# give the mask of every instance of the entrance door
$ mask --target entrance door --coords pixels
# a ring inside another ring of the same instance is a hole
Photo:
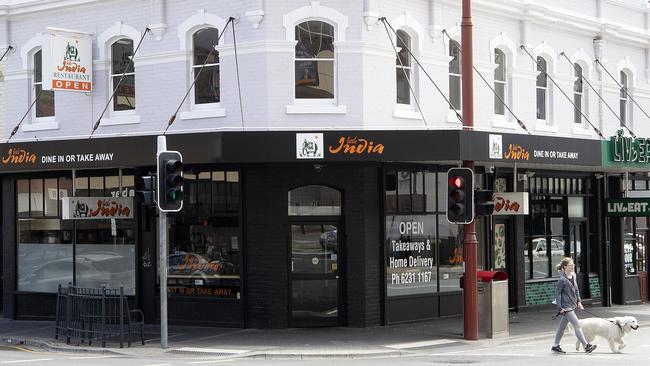
[[[309,222],[311,223],[292,223],[290,238],[290,261],[289,265],[290,281],[289,321],[291,326],[333,326],[340,325],[342,318],[340,312],[341,285],[339,271],[340,255],[340,242],[341,232],[339,223]]]
[[[581,296],[585,298],[590,297],[590,292],[587,291],[589,278],[588,277],[588,268],[586,268],[585,256],[586,228],[586,222],[570,222],[569,239],[569,253],[567,253],[565,249],[565,254],[570,255],[575,264],[575,272],[577,275],[577,281]]]

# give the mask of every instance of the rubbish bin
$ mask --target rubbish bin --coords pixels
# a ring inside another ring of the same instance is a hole
[[[508,277],[506,272],[500,271],[477,271],[477,279],[478,323],[478,332],[480,338],[496,338],[509,336],[508,307],[509,307],[508,296]]]

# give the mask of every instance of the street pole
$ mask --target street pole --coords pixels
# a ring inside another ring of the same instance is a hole
[[[463,250],[464,262],[464,338],[468,340],[478,340],[477,276],[477,241],[475,225],[475,220],[464,226]],[[471,0],[463,0],[462,7],[461,38],[462,58],[462,108],[463,128],[469,131],[473,130],[474,125],[473,116],[473,46],[471,9]],[[462,165],[474,171],[474,160],[464,160]]]
[[[159,265],[160,299],[160,324],[161,328],[160,333],[160,337],[161,349],[168,349],[168,326],[167,322],[168,318],[167,313],[167,251],[167,217],[166,212],[159,210]],[[157,151],[156,160],[158,160],[158,154],[167,149],[165,136],[158,136],[157,143]]]

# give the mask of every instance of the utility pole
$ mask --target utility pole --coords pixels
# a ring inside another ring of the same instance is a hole
[[[478,340],[477,277],[476,267],[477,263],[477,241],[475,225],[475,220],[470,223],[464,225],[463,251],[464,261],[464,338],[468,340]],[[467,131],[472,131],[474,126],[473,113],[473,44],[471,10],[471,0],[463,0],[462,7],[461,40],[462,56],[461,60],[462,80],[462,110],[463,128]],[[474,170],[474,160],[464,160],[462,166]]]
[[[168,251],[167,236],[167,212],[159,209],[159,271],[160,293],[160,335],[161,349],[168,349],[168,324],[167,301],[167,255]],[[157,143],[157,151],[156,160],[158,160],[158,155],[167,149],[165,136],[158,136]],[[160,172],[158,172],[157,177],[160,181]],[[159,197],[157,201],[161,201]],[[160,190],[158,187],[158,193]]]

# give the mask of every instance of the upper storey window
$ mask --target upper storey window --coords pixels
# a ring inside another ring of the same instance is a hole
[[[624,71],[620,71],[620,83],[621,85],[619,101],[620,109],[620,114],[621,124],[624,125],[628,123],[629,118],[628,114],[629,104],[629,86],[628,75]]]
[[[583,72],[582,68],[579,64],[575,63],[574,66],[574,72],[576,79],[574,82],[574,102],[575,106],[574,117],[574,123],[581,124],[582,122],[582,115],[585,110],[584,89]]]
[[[210,54],[218,39],[218,30],[215,28],[204,28],[195,32],[192,37],[193,43],[193,59],[192,74],[193,80],[200,71],[200,74],[194,86],[194,104],[199,104],[220,103],[220,96],[219,55],[218,51],[214,51]]]
[[[36,118],[53,117],[55,113],[55,98],[54,91],[48,90],[43,90],[42,81],[42,50],[38,50],[33,57],[33,62],[34,72],[33,77],[32,100],[36,100],[34,111]]]
[[[295,38],[297,42],[295,49],[295,99],[334,99],[335,72],[334,61],[334,29],[332,25],[321,21],[307,21],[299,24],[295,27]]]
[[[111,91],[114,90],[123,74],[124,76],[115,93],[113,100],[113,111],[119,111],[134,110],[136,106],[135,91],[135,72],[133,63],[130,61],[133,56],[133,41],[127,38],[123,38],[114,42],[111,46]]]
[[[546,60],[542,57],[537,57],[537,69],[538,73],[536,81],[536,118],[539,120],[547,120],[548,94],[548,85],[547,64]]]
[[[450,40],[449,45],[449,56],[453,58],[449,61],[449,91],[450,109],[459,110],[461,109],[461,62],[460,45],[457,41]]]
[[[496,65],[494,77],[494,87],[495,91],[494,110],[495,115],[505,115],[505,107],[503,103],[506,101],[506,58],[504,52],[498,49],[495,49],[495,63]]]
[[[411,38],[404,30],[397,30],[397,43],[398,55],[396,59],[396,101],[398,104],[411,105],[411,94],[409,84],[413,82],[412,65],[410,55],[408,51],[411,47]]]

